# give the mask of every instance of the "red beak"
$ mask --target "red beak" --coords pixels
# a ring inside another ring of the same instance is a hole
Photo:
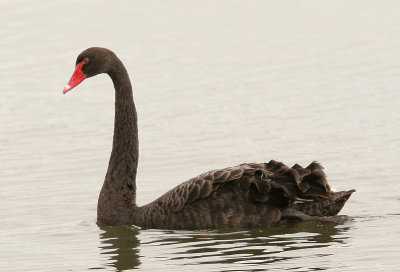
[[[84,63],[83,62],[83,61],[79,63],[76,66],[75,70],[70,79],[67,85],[64,87],[63,92],[64,94],[69,91],[75,87],[85,79],[86,79],[86,77],[81,70]]]

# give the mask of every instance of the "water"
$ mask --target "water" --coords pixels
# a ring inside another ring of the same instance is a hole
[[[1,87],[0,110],[0,271],[85,271],[95,269],[106,271],[124,271],[136,268],[146,271],[165,269],[171,271],[316,271],[394,271],[399,268],[400,230],[400,155],[400,3],[396,1],[137,1],[4,1],[0,1],[0,71]],[[331,184],[338,189],[357,189],[341,213],[352,216],[352,221],[340,225],[310,222],[276,226],[267,229],[219,231],[172,231],[100,226],[96,225],[96,204],[111,149],[114,95],[111,81],[104,75],[88,80],[64,96],[62,90],[73,70],[76,56],[89,46],[103,46],[114,50],[124,62],[132,78],[139,118],[140,158],[138,178],[138,203],[145,204],[181,182],[204,171],[246,162],[265,162],[272,158],[290,164],[306,164],[316,159],[325,166]]]

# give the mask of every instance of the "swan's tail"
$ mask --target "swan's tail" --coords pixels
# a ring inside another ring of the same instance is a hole
[[[336,192],[331,192],[331,187],[328,183],[323,168],[319,163],[315,162],[304,168],[297,164],[290,168],[282,163],[274,161],[270,161],[269,163],[265,164],[268,170],[272,172],[271,181],[272,188],[280,188],[283,193],[287,196],[287,207],[307,215],[321,217],[337,215],[355,190]]]
[[[321,217],[326,216],[333,216],[338,214],[345,204],[350,197],[352,193],[356,191],[354,188],[353,190],[336,192],[332,192],[330,197],[325,199],[303,200],[300,199],[296,200],[292,207],[294,209],[308,215]]]

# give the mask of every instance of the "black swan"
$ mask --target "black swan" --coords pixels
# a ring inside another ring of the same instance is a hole
[[[99,221],[108,225],[134,225],[146,228],[179,229],[249,228],[256,227],[264,227],[287,219],[342,222],[345,217],[337,215],[351,195],[355,190],[333,192],[327,182],[322,166],[315,162],[304,168],[297,164],[290,168],[282,163],[272,160],[267,163],[246,163],[236,166],[206,172],[179,185],[152,202],[141,207],[136,205],[136,178],[138,159],[138,148],[137,115],[133,98],[131,83],[127,71],[119,58],[111,51],[105,48],[94,47],[84,50],[77,58],[75,70],[70,80],[63,90],[64,94],[72,89],[85,79],[106,72],[113,81],[115,92],[115,118],[112,150],[104,183],[99,196],[97,210],[97,217]]]

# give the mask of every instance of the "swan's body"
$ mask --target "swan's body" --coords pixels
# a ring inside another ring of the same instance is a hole
[[[69,83],[64,89],[64,94],[73,88],[86,78],[102,73],[107,73],[112,79],[115,89],[115,118],[113,147],[105,180],[99,197],[97,213],[99,221],[111,225],[134,225],[151,228],[180,229],[229,228],[242,228],[267,226],[285,219],[340,221],[343,217],[336,217],[353,191],[332,192],[327,182],[321,165],[315,162],[304,168],[298,165],[289,168],[281,163],[273,161],[266,163],[249,163],[204,173],[179,185],[147,205],[140,207],[136,206],[136,176],[138,157],[137,116],[132,94],[131,84],[127,71],[116,55],[108,49],[94,47],[83,51],[77,58],[75,71]]]

